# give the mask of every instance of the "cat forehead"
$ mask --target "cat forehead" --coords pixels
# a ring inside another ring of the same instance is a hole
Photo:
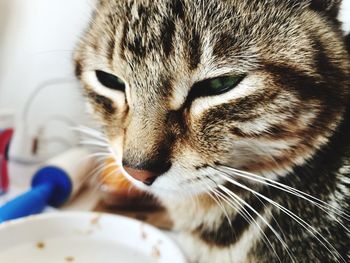
[[[262,43],[268,43],[267,38],[273,38],[273,34],[278,34],[278,27],[287,22],[282,18],[288,18],[288,27],[293,26],[292,16],[295,10],[286,4],[292,1],[243,1],[233,0],[229,1],[217,0],[208,1],[200,0],[195,1],[183,0],[137,1],[109,1],[105,0],[98,8],[95,16],[94,23],[90,31],[89,43],[100,42],[105,42],[104,55],[110,58],[116,55],[133,67],[143,64],[157,62],[161,67],[165,66],[161,62],[179,62],[174,60],[189,59],[188,64],[189,68],[196,68],[200,61],[199,57],[204,51],[205,45],[210,46],[213,50],[217,63],[220,59],[233,58],[228,52],[243,53],[238,55],[245,55],[245,51]],[[100,43],[94,43],[95,46],[104,45]]]
[[[161,0],[157,1],[135,0],[103,0],[97,7],[91,24],[77,51],[75,59],[84,71],[104,70],[120,77],[136,90],[144,90],[148,93],[160,92],[169,93],[176,88],[180,87],[184,91],[194,83],[201,80],[226,74],[244,74],[258,67],[260,63],[259,59],[271,62],[273,55],[276,62],[285,60],[290,56],[299,61],[303,61],[309,56],[302,53],[310,51],[296,52],[298,46],[309,46],[298,33],[301,29],[298,25],[298,17],[303,9],[302,5],[289,5],[294,1],[226,0]],[[282,35],[280,28],[284,28]]]

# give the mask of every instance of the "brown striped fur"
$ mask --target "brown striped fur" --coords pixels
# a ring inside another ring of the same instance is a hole
[[[337,250],[341,256],[330,253],[311,235],[279,210],[249,192],[226,181],[213,170],[227,166],[253,173],[284,183],[330,203],[335,201],[343,212],[349,212],[350,191],[348,181],[350,172],[340,173],[348,166],[350,149],[349,134],[350,59],[337,16],[340,0],[142,0],[100,0],[90,23],[75,52],[76,74],[81,80],[89,102],[104,127],[104,131],[117,154],[116,161],[138,169],[157,171],[162,174],[150,187],[134,180],[135,185],[157,196],[168,209],[175,222],[175,230],[179,232],[193,262],[278,262],[278,257],[264,241],[261,232],[230,205],[224,202],[217,204],[208,194],[202,182],[225,185],[254,208],[284,236],[287,245],[298,262],[341,262],[342,258],[350,261],[350,235],[315,206],[280,191],[240,178],[235,179],[286,207],[315,226]],[[196,98],[191,98],[191,87],[200,80],[227,75],[247,75],[236,88],[222,95]],[[99,85],[94,74],[95,70],[102,70],[117,76],[127,84],[125,93],[109,90]],[[282,262],[291,262],[285,249],[260,218],[252,213],[252,217],[257,220]]]

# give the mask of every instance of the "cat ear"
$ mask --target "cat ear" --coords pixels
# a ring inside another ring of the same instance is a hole
[[[333,18],[336,18],[338,15],[341,3],[342,3],[342,0],[311,0],[310,2],[310,6],[313,10],[324,13],[325,14]]]

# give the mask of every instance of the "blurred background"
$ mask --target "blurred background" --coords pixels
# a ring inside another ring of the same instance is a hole
[[[76,124],[83,124],[87,122],[83,102],[79,90],[79,86],[73,75],[72,53],[81,33],[87,25],[95,0],[0,0],[0,126],[15,125],[15,137],[11,146],[10,155],[24,161],[29,161],[34,158],[29,151],[37,150],[37,157],[45,157],[50,156],[69,147],[76,142],[76,135],[68,128]],[[38,149],[33,149],[33,140],[40,134],[40,144]]]
[[[82,32],[88,23],[95,0],[0,0],[0,127],[12,125],[16,126],[16,132],[11,148],[10,155],[19,159],[26,160],[33,158],[32,152],[36,151],[37,156],[46,157],[54,154],[74,144],[77,138],[73,132],[66,127],[76,124],[83,124],[87,122],[87,117],[79,90],[79,85],[73,75],[72,52]],[[350,31],[350,12],[350,0],[343,0],[341,19],[344,23],[344,30]],[[40,146],[33,150],[33,138],[40,137]]]

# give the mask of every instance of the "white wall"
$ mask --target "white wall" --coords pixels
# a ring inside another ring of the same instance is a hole
[[[72,52],[81,33],[87,25],[94,0],[0,0],[0,15],[4,20],[6,16],[6,27],[0,27],[0,111],[4,109],[13,109],[17,115],[17,122],[19,122],[23,107],[30,94],[43,82],[63,78],[73,78]],[[80,122],[84,117],[83,103],[79,91],[79,85],[75,82],[55,85],[42,91],[33,103],[28,113],[29,129],[26,133],[31,134],[36,132],[38,124],[44,121],[53,114],[62,114],[72,119],[76,122]],[[67,129],[62,123],[52,124],[48,136],[55,137],[61,136]],[[71,141],[71,135],[67,134],[67,139]]]
[[[81,32],[88,22],[92,0],[6,0],[12,2],[10,6],[14,14],[11,15],[6,37],[5,56],[2,65],[2,74],[0,94],[0,107],[9,106],[17,108],[21,106],[27,97],[38,83],[50,79],[60,77],[70,77],[72,72],[72,61],[71,63],[72,52]]]

